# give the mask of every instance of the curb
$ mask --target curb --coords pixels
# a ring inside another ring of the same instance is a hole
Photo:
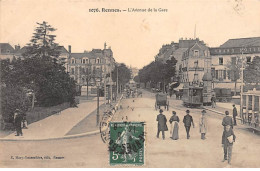
[[[40,139],[12,139],[0,138],[0,141],[46,141],[53,140],[70,139],[84,137],[90,136],[94,135],[99,134],[107,130],[107,128],[103,128],[101,131],[100,129],[93,131],[79,134],[69,135],[61,137],[48,138]],[[122,99],[122,95],[118,102],[115,106],[115,108],[118,108],[118,106]],[[116,112],[116,109],[113,114],[113,116]]]
[[[217,113],[217,114],[225,116],[226,115],[222,112],[220,112],[216,110],[210,109],[203,107],[203,109],[213,112]],[[235,118],[238,120],[243,120],[239,117]]]

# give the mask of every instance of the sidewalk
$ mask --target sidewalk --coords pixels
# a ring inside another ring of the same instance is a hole
[[[203,106],[204,109],[214,112],[221,115],[225,116],[225,111],[229,111],[229,114],[232,118],[233,114],[233,108],[232,104],[234,103],[221,103],[219,102],[217,103],[215,108],[213,108],[210,106]],[[242,120],[239,113],[240,113],[240,105],[236,105],[237,110],[238,112],[238,116],[236,117],[237,121],[237,125],[242,128],[252,129],[253,133],[255,131],[260,131],[260,128],[258,127],[256,128],[252,126],[246,124],[242,124],[240,121]]]
[[[210,106],[203,106],[204,109],[217,113],[223,115],[225,115],[225,111],[228,111],[230,116],[234,115],[233,114],[233,103],[224,103],[218,102],[217,101],[216,106],[217,107],[213,108]],[[240,105],[236,105],[236,106],[238,113],[239,114],[240,112],[239,113],[240,109]],[[240,119],[241,119],[239,115],[238,114],[237,118]]]
[[[27,139],[32,139],[37,140],[44,139],[48,139],[64,137],[72,128],[94,111],[95,111],[97,107],[97,102],[95,97],[94,99],[78,105],[78,108],[69,108],[65,110],[64,110],[60,113],[55,114],[46,118],[28,125],[28,129],[23,129],[23,136],[15,136],[15,133],[4,137],[4,139]],[[101,106],[104,102],[104,99],[100,97],[100,101],[99,105]]]

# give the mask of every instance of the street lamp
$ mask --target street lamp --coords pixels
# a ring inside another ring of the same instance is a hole
[[[244,77],[243,79],[244,75],[244,59],[243,54],[246,49],[244,48],[246,47],[242,47],[241,52],[242,53],[241,58],[242,58],[241,61],[242,64],[241,69],[242,70],[241,77],[241,84],[240,88],[241,86],[240,95],[240,117],[243,119],[241,120],[245,119],[243,117],[243,91]]]
[[[99,109],[99,92],[100,86],[98,81],[97,86],[97,110],[96,123],[97,127],[99,124],[99,120],[100,116]]]

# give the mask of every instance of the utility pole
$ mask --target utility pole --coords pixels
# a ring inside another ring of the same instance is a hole
[[[105,105],[106,107],[106,57],[103,59],[105,60],[104,69],[104,93]]]
[[[242,57],[241,63],[242,61],[241,71],[242,69],[241,78],[241,83],[240,98],[240,116],[243,121],[243,94],[242,96],[243,92],[243,83],[244,85],[243,81],[244,82],[243,78],[244,74],[243,75],[244,70],[243,72],[244,68],[244,57],[243,56],[244,48],[242,48],[242,52],[241,59]]]
[[[99,124],[99,116],[100,118],[99,109],[99,84],[97,87],[97,110],[96,123],[97,127]]]
[[[112,82],[113,84],[112,75],[112,64],[111,55],[110,57],[110,104],[112,101]]]
[[[117,88],[116,86],[117,90],[117,97],[119,92],[118,86],[119,82],[118,77],[118,65],[117,68],[117,83],[116,84]]]

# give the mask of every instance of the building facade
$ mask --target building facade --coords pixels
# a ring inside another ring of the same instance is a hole
[[[203,75],[207,72],[211,72],[210,69],[211,62],[210,57],[210,53],[209,49],[204,42],[198,39],[199,38],[193,39],[185,39],[181,38],[178,43],[171,42],[173,43],[167,45],[163,45],[158,54],[156,55],[155,60],[163,62],[165,62],[173,57],[177,60],[176,67],[176,74],[179,79],[180,82],[184,84],[189,84],[195,81],[194,80],[194,79],[200,82],[202,82]]]
[[[248,38],[230,39],[222,45],[218,47],[212,48],[210,48],[210,52],[212,61],[211,67],[213,80],[213,88],[231,88],[232,92],[240,92],[241,80],[242,79],[237,79],[237,83],[235,86],[234,76],[234,72],[231,70],[229,66],[233,64],[236,64],[236,61],[241,60],[239,61],[244,61],[244,65],[246,68],[246,65],[252,61],[254,57],[259,56],[260,56],[260,37],[256,37],[252,38]]]
[[[113,57],[113,53],[111,49],[110,48],[108,49],[104,48],[103,50],[99,49],[94,49],[91,51],[86,51],[82,53],[71,53],[68,64],[70,77],[71,76],[76,81],[78,85],[84,86],[88,84],[93,86],[98,85],[104,85],[105,80],[104,80],[106,75],[111,73],[114,70],[115,66],[115,60]],[[106,81],[107,85],[112,80],[107,79]]]

